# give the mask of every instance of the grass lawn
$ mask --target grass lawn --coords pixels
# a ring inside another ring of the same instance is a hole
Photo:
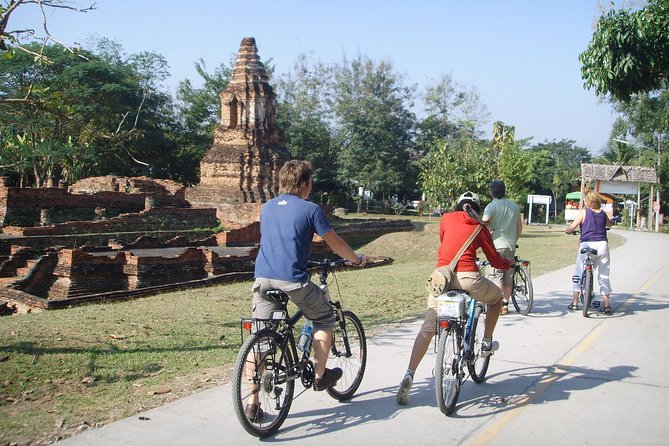
[[[39,444],[52,442],[92,426],[105,424],[166,403],[180,397],[224,383],[228,380],[240,340],[239,319],[250,314],[250,282],[245,282],[169,293],[122,302],[86,305],[67,309],[0,318],[0,444]],[[336,276],[344,304],[359,315],[370,335],[386,326],[422,316],[425,302],[424,280],[434,267],[438,242],[438,218],[415,220],[416,231],[387,234],[358,249],[368,255],[393,257],[394,262],[388,266],[340,272]],[[573,263],[579,238],[565,235],[562,227],[531,226],[524,228],[517,254],[532,261],[532,271],[535,276]],[[620,246],[624,239],[610,233],[610,247]],[[337,287],[330,286],[334,298]]]

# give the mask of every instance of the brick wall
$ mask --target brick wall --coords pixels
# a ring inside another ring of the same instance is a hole
[[[0,187],[0,224],[4,225],[27,226],[34,226],[42,224],[53,224],[71,221],[86,221],[113,217],[127,213],[136,213],[146,209],[148,196],[151,202],[151,207],[167,207],[186,208],[191,207],[183,196],[183,190],[178,191],[176,195],[170,195],[160,191],[158,187],[152,188],[144,187],[151,192],[133,193],[107,191],[103,190],[91,193],[81,194],[70,193],[66,190],[61,188],[34,188]]]
[[[216,234],[217,245],[222,246],[247,246],[259,243],[260,239],[260,225],[258,221],[245,226],[229,230],[229,231]]]
[[[198,228],[212,228],[218,225],[215,209],[189,208],[154,208],[134,214],[125,214],[113,218],[97,221],[73,221],[56,224],[52,226],[23,228],[21,232],[23,236],[35,236],[100,233],[128,232],[168,230],[186,230]]]

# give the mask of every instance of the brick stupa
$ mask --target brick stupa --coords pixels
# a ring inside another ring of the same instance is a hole
[[[239,51],[228,87],[221,94],[221,122],[214,132],[213,146],[200,162],[200,183],[186,192],[186,199],[196,207],[215,207],[219,219],[225,224],[242,225],[258,220],[260,204],[276,196],[278,189],[278,171],[289,156],[281,130],[276,126],[276,96],[270,84],[266,70],[259,58],[255,38],[249,37],[242,39]]]

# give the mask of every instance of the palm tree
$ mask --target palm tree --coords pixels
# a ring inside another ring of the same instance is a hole
[[[638,164],[638,157],[635,148],[631,146],[617,142],[610,144],[608,149],[600,156],[594,160],[597,163],[604,164],[631,165]]]

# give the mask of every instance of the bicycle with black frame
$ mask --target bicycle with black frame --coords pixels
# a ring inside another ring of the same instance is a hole
[[[296,342],[294,329],[304,315],[299,308],[290,316],[288,309],[288,295],[279,290],[269,290],[266,295],[281,304],[281,309],[273,311],[268,319],[249,318],[241,321],[242,338],[248,334],[237,356],[232,377],[233,404],[238,418],[245,430],[252,435],[263,438],[276,433],[287,417],[293,400],[315,384],[314,365],[311,359],[311,336],[307,333],[300,334],[300,343]],[[333,339],[327,364],[342,369],[343,375],[334,386],[326,389],[329,395],[340,401],[351,399],[362,382],[367,360],[367,349],[365,332],[359,318],[351,311],[343,308],[339,292],[339,300],[331,302],[337,321],[333,330]],[[320,287],[328,293],[328,276],[336,279],[334,272],[336,268],[346,265],[346,260],[308,261],[309,268],[318,268]],[[295,396],[295,383],[298,379],[306,389]],[[246,410],[250,401],[257,409],[253,411]]]
[[[514,256],[514,260],[512,281],[512,287],[510,299],[516,312],[523,315],[528,315],[533,306],[533,287],[530,267],[532,263],[528,260],[522,259],[518,256]],[[487,260],[482,261],[476,260],[481,269],[482,274],[485,274],[490,264]]]

